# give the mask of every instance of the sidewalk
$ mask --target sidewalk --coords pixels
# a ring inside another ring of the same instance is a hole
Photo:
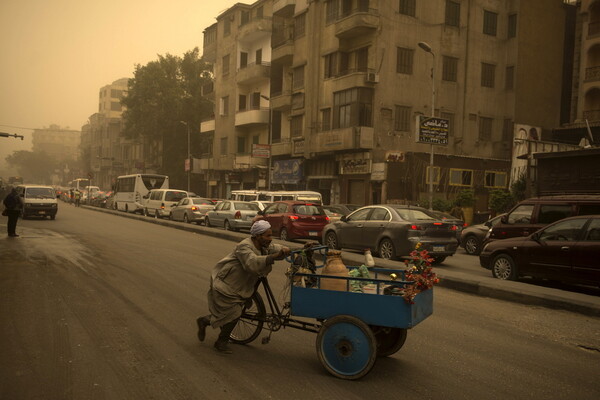
[[[534,285],[523,282],[505,281],[489,277],[475,277],[467,273],[437,268],[436,272],[440,280],[439,286],[476,295],[525,304],[566,310],[592,316],[600,317],[600,297]],[[81,206],[85,208],[99,212],[112,213],[123,217],[138,219],[150,223],[154,223],[179,229],[237,242],[247,237],[249,233],[228,231],[192,224],[188,224],[161,219],[150,218],[135,214],[131,214],[89,206]],[[342,258],[347,265],[361,265],[364,261],[364,255],[357,253],[342,251]],[[377,266],[383,268],[398,268],[403,267],[398,262],[376,259]],[[291,249],[300,248],[302,244],[289,242],[285,242]]]

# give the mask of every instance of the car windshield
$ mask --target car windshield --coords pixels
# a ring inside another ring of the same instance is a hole
[[[208,199],[200,198],[191,198],[192,203],[198,205],[214,205],[214,202]]]
[[[309,204],[305,204],[301,205],[294,205],[293,207],[294,213],[302,215],[324,215],[324,211],[320,208],[315,205]]]
[[[55,197],[54,190],[50,188],[27,188],[25,193],[25,197],[28,198],[49,199],[53,198]]]
[[[258,211],[259,211],[259,206],[253,203],[235,203],[235,209],[238,210]]]
[[[396,208],[397,213],[399,214],[401,218],[408,221],[425,220],[433,220],[437,219],[433,217],[420,210],[403,208]]]

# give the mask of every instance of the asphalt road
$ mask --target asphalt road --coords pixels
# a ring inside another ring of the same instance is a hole
[[[295,399],[316,398],[339,399],[387,398],[459,399],[600,399],[598,375],[600,368],[600,318],[471,295],[443,288],[435,288],[434,314],[410,331],[405,346],[394,356],[378,360],[370,374],[355,383],[334,378],[321,367],[315,351],[315,334],[289,329],[274,333],[268,346],[257,341],[247,346],[234,346],[234,355],[221,355],[211,348],[217,332],[209,330],[206,343],[197,342],[194,318],[207,312],[205,296],[210,268],[234,246],[230,241],[61,204],[57,220],[19,220],[20,239],[0,238],[0,319],[0,399],[247,399],[256,398]],[[278,296],[284,282],[285,262],[279,262],[269,278]]]

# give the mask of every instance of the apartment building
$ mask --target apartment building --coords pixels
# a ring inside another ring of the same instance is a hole
[[[548,135],[561,121],[561,111],[571,100],[571,92],[563,87],[565,35],[569,5],[562,0],[499,1],[495,0],[337,0],[319,1],[297,0],[262,0],[249,5],[239,3],[217,16],[217,22],[204,30],[204,58],[214,63],[214,119],[202,122],[201,133],[212,138],[212,154],[206,154],[200,163],[212,195],[227,197],[229,190],[268,187],[275,189],[305,189],[321,191],[325,202],[362,204],[384,202],[422,203],[427,197],[431,180],[434,198],[449,199],[460,189],[475,189],[478,200],[477,209],[486,210],[489,190],[508,186],[515,125],[538,126],[541,135]],[[447,139],[433,146],[433,164],[431,160],[432,144],[418,142],[417,121],[420,116],[434,116],[447,120]]]
[[[32,150],[35,152],[44,152],[59,161],[67,160],[70,161],[75,161],[79,160],[79,148],[81,140],[81,132],[79,131],[61,127],[53,124],[48,127],[33,130],[32,139]]]
[[[131,151],[132,144],[120,136],[123,124],[121,116],[124,109],[119,100],[127,93],[128,78],[121,78],[99,89],[98,106],[98,111],[89,117],[87,123],[82,128],[82,156],[84,163],[88,168],[88,174],[93,175],[92,184],[109,191],[117,176],[128,173],[131,168],[128,155]]]

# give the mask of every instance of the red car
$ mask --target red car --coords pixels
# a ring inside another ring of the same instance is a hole
[[[330,221],[321,205],[306,202],[292,201],[280,201],[272,204],[258,213],[254,220],[259,220],[263,219],[268,221],[272,227],[273,234],[279,236],[281,240],[302,239],[312,239],[320,241],[322,230]]]

